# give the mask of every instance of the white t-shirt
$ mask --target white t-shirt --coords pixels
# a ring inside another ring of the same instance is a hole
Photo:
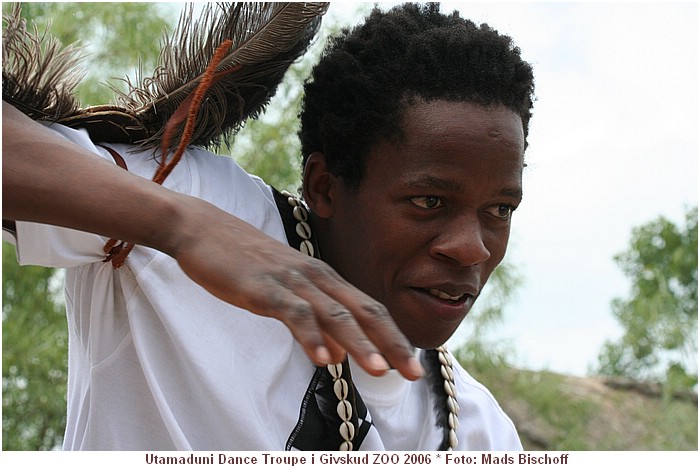
[[[64,448],[68,450],[285,450],[291,437],[305,411],[302,404],[316,369],[283,323],[276,320],[258,316],[220,301],[185,276],[174,259],[155,250],[136,245],[121,269],[114,270],[102,253],[106,238],[73,230],[33,223],[18,222],[15,234],[4,233],[4,238],[16,244],[19,263],[66,268],[65,287],[69,336],[68,412]],[[433,397],[424,381],[408,382],[393,370],[382,378],[371,377],[351,362],[353,378],[366,407],[373,428],[359,447],[363,450],[436,450],[444,433],[435,426]],[[192,147],[168,178],[164,186],[205,200],[257,227],[272,237],[286,243],[284,228],[269,186],[246,173],[231,159]],[[518,450],[522,448],[513,425],[489,392],[457,365],[455,378],[460,409],[459,448],[466,450]],[[157,164],[150,152],[130,153],[130,146],[109,145],[125,158],[130,172],[151,179]],[[108,160],[113,160],[106,150],[93,144],[86,133],[54,124],[53,130]]]

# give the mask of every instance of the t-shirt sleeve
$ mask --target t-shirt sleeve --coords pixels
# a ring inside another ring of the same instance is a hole
[[[60,227],[37,223],[18,221],[12,226],[3,225],[3,240],[15,245],[17,252],[17,260],[22,265],[34,265],[54,267],[72,267],[87,263],[100,262],[105,259],[103,248],[108,239],[98,235]],[[107,151],[94,145],[85,130],[74,130],[64,126],[54,124],[49,127],[58,134],[65,138],[94,153],[96,157],[100,157],[114,162]]]

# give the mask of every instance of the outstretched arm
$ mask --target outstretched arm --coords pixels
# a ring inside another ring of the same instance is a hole
[[[94,233],[157,249],[175,258],[187,275],[218,298],[259,315],[277,318],[286,324],[311,358],[319,364],[339,361],[346,351],[369,373],[378,375],[388,368],[387,361],[407,378],[416,379],[423,373],[407,340],[395,325],[386,308],[349,284],[326,264],[303,254],[265,235],[252,226],[200,199],[177,193],[127,172],[62,138],[3,101],[3,139],[2,143],[3,175],[3,219],[29,221],[61,226]]]

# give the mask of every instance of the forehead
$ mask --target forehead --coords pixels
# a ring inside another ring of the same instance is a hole
[[[366,178],[382,177],[386,180],[409,175],[441,172],[467,176],[479,172],[481,177],[495,177],[499,174],[506,175],[521,174],[523,165],[524,135],[522,120],[518,114],[502,106],[491,106],[487,107],[472,103],[443,101],[437,100],[410,105],[404,112],[402,126],[402,138],[398,140],[385,140],[371,149],[367,167]]]
[[[524,135],[522,121],[518,114],[502,106],[482,106],[477,104],[465,102],[438,101],[421,102],[410,106],[404,111],[402,127],[404,132],[404,143],[409,145],[460,144],[479,144],[495,142],[516,150],[524,150]]]

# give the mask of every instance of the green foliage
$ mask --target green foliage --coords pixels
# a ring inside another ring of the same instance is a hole
[[[9,243],[3,243],[2,378],[2,438],[3,450],[26,450],[51,449],[61,445],[65,425],[67,361],[66,357],[67,329],[64,308],[57,299],[52,282],[55,276],[53,270],[39,267],[19,267],[15,259],[15,250]]]
[[[518,373],[512,388],[513,393],[523,396],[530,406],[530,411],[549,424],[551,437],[548,449],[559,450],[585,450],[590,449],[585,436],[586,428],[597,409],[597,405],[593,400],[580,398],[570,398],[566,393],[563,379],[559,375],[547,372],[533,373]]]
[[[174,3],[133,2],[27,2],[22,4],[22,16],[37,25],[38,31],[43,32],[50,26],[50,33],[65,45],[76,43],[84,47],[88,55],[87,76],[79,86],[77,92],[83,106],[108,104],[114,95],[106,83],[126,92],[124,80],[127,76],[135,77],[134,71],[140,67],[149,72],[154,69],[160,50],[160,40],[166,29],[174,24],[179,5]],[[10,7],[10,3],[3,3],[3,12]]]
[[[504,310],[507,304],[513,300],[516,293],[523,283],[523,278],[514,265],[503,263],[494,270],[484,291],[466,320],[464,325],[469,331],[464,343],[453,352],[460,362],[467,363],[467,369],[472,370],[486,371],[491,368],[498,367],[502,368],[510,365],[511,356],[513,352],[509,342],[500,337],[493,338],[490,332],[504,321]]]
[[[606,342],[599,356],[599,372],[606,375],[626,376],[636,379],[655,379],[666,383],[670,391],[676,388],[693,388],[697,383],[697,330],[698,326],[697,289],[698,232],[697,207],[687,210],[685,225],[677,226],[663,216],[633,230],[630,249],[614,258],[632,282],[631,298],[625,299],[615,299],[612,305],[614,315],[626,330],[619,342]]]

